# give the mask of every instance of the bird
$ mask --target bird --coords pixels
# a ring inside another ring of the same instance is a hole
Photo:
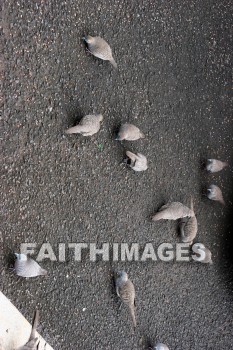
[[[123,302],[128,306],[129,310],[132,320],[134,328],[136,328],[135,306],[135,289],[133,284],[129,278],[128,279],[128,274],[124,271],[123,271],[119,273],[117,278],[116,279],[116,292]]]
[[[220,171],[225,168],[225,167],[229,165],[228,164],[227,162],[219,161],[221,160],[212,159],[208,159],[206,163],[206,170],[210,172],[211,173],[219,172]]]
[[[137,140],[141,138],[145,138],[145,135],[141,132],[139,128],[134,125],[129,123],[126,123],[121,125],[117,135],[116,140],[122,141],[124,140],[133,141]]]
[[[143,154],[139,153],[135,154],[129,151],[126,151],[126,154],[128,158],[129,162],[129,166],[135,171],[143,171],[147,170],[148,166],[147,163],[147,159]]]
[[[175,220],[186,217],[192,217],[195,215],[193,210],[188,208],[188,207],[179,202],[171,202],[162,206],[159,210],[152,218],[153,221],[157,221],[162,219],[167,220]]]
[[[83,135],[84,136],[91,136],[98,132],[100,129],[100,123],[103,119],[103,116],[100,114],[96,114],[98,115],[87,115],[82,118],[78,125],[75,126],[70,128],[65,131],[68,134],[79,133]]]
[[[36,329],[38,325],[39,321],[39,312],[37,309],[34,314],[34,318],[33,318],[31,334],[30,333],[29,341],[23,346],[16,349],[19,350],[37,350],[39,346],[38,342],[39,342],[38,338],[36,336]]]
[[[195,237],[196,237],[198,228],[196,216],[194,215],[190,217],[182,218],[180,221],[180,227],[181,239],[183,243],[188,243],[191,245]],[[194,213],[193,200],[191,196],[191,198],[191,204],[190,208]]]
[[[224,202],[223,195],[221,189],[217,186],[213,184],[212,185],[211,184],[207,190],[207,197],[211,200],[217,201],[224,205],[225,205],[225,200]]]
[[[45,269],[41,268],[39,264],[36,261],[24,254],[21,254],[15,253],[16,259],[14,266],[14,270],[16,274],[17,275],[23,277],[36,277],[42,275],[47,275],[47,271]]]
[[[115,68],[117,68],[117,64],[114,59],[113,57],[111,48],[107,42],[102,38],[98,36],[97,37],[93,37],[89,35],[85,37],[83,37],[83,39],[86,43],[88,48],[88,50],[91,54],[100,59],[109,61]]]
[[[168,346],[165,344],[161,343],[157,343],[154,347],[154,349],[152,350],[169,350]]]

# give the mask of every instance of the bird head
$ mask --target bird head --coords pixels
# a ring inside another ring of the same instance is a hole
[[[87,43],[92,43],[94,41],[94,37],[93,37],[89,35],[85,37],[83,37],[83,40]]]
[[[15,253],[15,257],[16,256],[18,260],[25,261],[27,261],[27,256],[25,254],[21,254]]]
[[[124,271],[122,271],[118,273],[119,276],[122,280],[127,281],[128,279],[128,274]]]
[[[123,139],[121,134],[119,132],[116,136],[115,140],[120,141],[124,140]]]

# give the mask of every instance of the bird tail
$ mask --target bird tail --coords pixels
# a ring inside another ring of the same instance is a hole
[[[81,128],[80,125],[78,125],[73,127],[72,127],[66,130],[65,133],[67,134],[80,133],[81,132]]]
[[[39,310],[35,310],[35,311],[32,324],[32,328],[29,340],[30,341],[34,339],[35,339],[36,331],[37,328],[39,323]]]
[[[44,269],[41,268],[40,273],[42,275],[47,275],[48,273],[48,271]]]
[[[223,198],[220,198],[219,201],[221,204],[225,206],[225,202]]]
[[[141,132],[140,131],[140,136],[142,139],[145,138],[145,134]]]
[[[137,324],[136,321],[134,306],[129,306],[129,310],[131,318],[132,318],[133,326],[135,329]]]
[[[114,59],[115,58],[112,58],[109,60],[112,65],[116,68],[117,68],[117,64]]]
[[[164,214],[162,210],[161,212],[157,212],[152,218],[152,221],[157,221],[163,219],[164,219]]]

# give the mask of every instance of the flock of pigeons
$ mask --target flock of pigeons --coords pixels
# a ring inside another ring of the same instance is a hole
[[[191,246],[197,233],[197,220],[194,211],[192,197],[190,208],[179,202],[171,202],[162,206],[156,214],[151,218],[154,222],[162,219],[167,220],[180,220],[180,232],[182,242],[189,243]],[[135,289],[133,284],[128,277],[127,273],[123,271],[119,273],[115,280],[116,292],[121,299],[128,307],[132,320],[134,328],[136,327],[135,306]],[[16,258],[14,270],[17,275],[23,277],[35,277],[41,275],[46,275],[47,271],[41,268],[39,264],[31,258],[23,254],[15,254]],[[108,60],[116,69],[117,65],[112,55],[112,50],[106,41],[99,37],[86,36],[85,40],[89,52],[95,56],[103,60]],[[82,118],[79,124],[66,130],[67,134],[79,133],[84,136],[91,136],[98,132],[100,128],[100,124],[103,120],[103,116],[100,114],[96,115],[88,115]],[[132,124],[127,123],[121,125],[116,140],[120,141],[124,140],[133,141],[145,137],[139,128]],[[126,150],[127,164],[135,171],[144,171],[148,168],[147,159],[143,154],[139,153],[135,154]],[[38,349],[38,340],[35,335],[35,331],[38,321],[38,311],[36,311],[29,341],[26,345],[17,350],[25,350],[29,349],[34,350]],[[212,200],[225,204],[221,189],[215,185],[211,185],[207,191],[207,197]],[[206,166],[206,170],[212,173],[220,171],[227,166],[227,163],[214,159],[208,159]],[[211,253],[208,248],[205,248],[205,258],[200,262],[207,263],[212,263],[211,257]],[[169,350],[166,344],[158,343],[154,346],[154,350]]]

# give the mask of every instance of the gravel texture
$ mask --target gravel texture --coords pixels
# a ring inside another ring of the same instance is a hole
[[[41,309],[41,324],[39,330],[55,349],[145,349],[156,341],[166,342],[171,350],[233,349],[232,316],[233,261],[232,256],[232,174],[233,154],[231,93],[232,25],[232,2],[228,0],[199,1],[187,0],[137,0],[133,1],[49,0],[4,0],[2,10],[2,40],[5,56],[0,67],[0,73],[4,76],[2,106],[4,110],[2,139],[3,149],[2,193],[1,210],[3,220],[1,240],[2,248],[1,286],[4,293],[30,321],[35,307]],[[161,205],[170,200],[188,204],[192,193],[200,232],[196,240],[202,242],[212,251],[214,264],[149,262],[89,262],[87,253],[81,262],[75,262],[71,251],[65,262],[42,261],[42,266],[49,271],[48,278],[22,279],[9,271],[9,256],[12,251],[18,251],[21,242],[51,243],[56,255],[58,242],[98,242],[99,246],[104,242],[152,243],[156,247],[163,242],[178,243],[177,224],[169,221],[152,222],[150,218]],[[122,269],[127,271],[136,288],[138,328],[133,334],[127,311],[119,303],[114,291],[113,272]],[[86,34],[101,35],[111,44],[118,69],[114,69],[110,63],[99,60],[87,53],[81,37]],[[103,113],[104,119],[99,133],[89,138],[76,135],[65,135],[63,130],[74,125],[84,114]],[[121,143],[114,140],[114,134],[122,121],[135,123],[146,135],[146,139]],[[126,149],[143,153],[148,157],[148,171],[137,174],[121,163]],[[220,173],[209,175],[201,169],[201,162],[207,157],[228,160],[231,165]],[[226,203],[225,207],[202,196],[203,189],[212,182],[222,187]]]

